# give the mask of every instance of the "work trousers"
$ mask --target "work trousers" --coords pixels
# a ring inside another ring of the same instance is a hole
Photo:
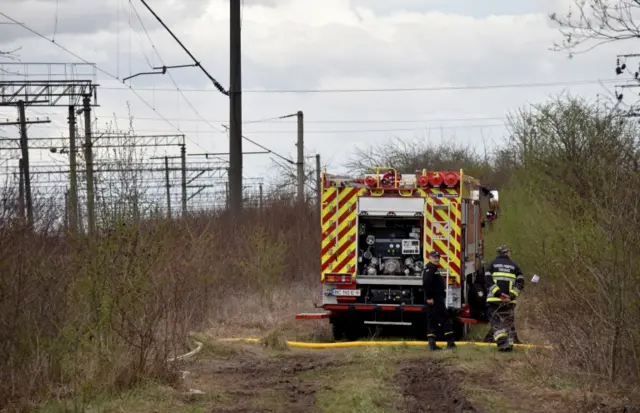
[[[493,332],[493,337],[498,346],[499,351],[500,350],[512,348],[516,338],[515,323],[515,304],[503,303],[488,304],[488,315]]]
[[[438,328],[440,325],[446,340],[453,339],[453,325],[446,308],[446,306],[443,300],[434,300],[434,305],[426,305],[427,309],[427,338],[436,338]]]

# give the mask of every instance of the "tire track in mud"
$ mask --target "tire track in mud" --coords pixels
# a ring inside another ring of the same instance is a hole
[[[303,413],[316,413],[315,400],[316,393],[321,389],[321,383],[309,379],[301,380],[296,376],[313,371],[321,371],[340,363],[328,357],[320,357],[300,354],[278,359],[253,358],[238,360],[214,361],[200,366],[193,371],[194,375],[211,384],[209,392],[218,392],[225,395],[208,413],[271,413],[280,412]]]
[[[408,413],[481,413],[485,411],[474,406],[461,392],[454,374],[441,361],[428,357],[418,359],[408,360],[401,364],[395,377],[395,381],[402,391],[403,403],[399,410]]]

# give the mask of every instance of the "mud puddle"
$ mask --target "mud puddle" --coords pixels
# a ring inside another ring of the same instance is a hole
[[[306,379],[302,381],[297,376],[312,371],[321,371],[339,363],[331,358],[319,355],[307,355],[299,354],[276,359],[252,358],[238,360],[210,361],[192,370],[192,386],[200,386],[205,393],[216,400],[206,412],[211,413],[278,413],[282,412],[303,413],[314,413],[319,411],[314,407],[316,394],[322,384],[317,381]]]
[[[473,406],[471,402],[461,393],[454,374],[440,361],[425,357],[404,362],[399,368],[395,379],[401,389],[403,398],[403,404],[398,410],[408,413],[483,413],[482,409]]]

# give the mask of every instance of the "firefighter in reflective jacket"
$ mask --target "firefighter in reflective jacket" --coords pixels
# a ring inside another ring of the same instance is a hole
[[[423,288],[425,299],[427,318],[427,333],[430,350],[442,350],[436,343],[436,333],[439,325],[441,326],[445,337],[447,340],[447,348],[452,349],[456,347],[454,340],[452,320],[450,318],[446,306],[446,289],[445,280],[439,272],[439,267],[440,254],[436,251],[432,251],[429,255],[429,262],[425,267],[423,274]]]
[[[487,266],[485,274],[485,280],[487,288],[487,309],[493,332],[493,336],[498,346],[498,351],[512,351],[515,337],[514,319],[516,302],[519,295],[523,290],[525,285],[523,273],[517,264],[510,259],[510,250],[508,246],[504,245],[497,248],[498,256]]]

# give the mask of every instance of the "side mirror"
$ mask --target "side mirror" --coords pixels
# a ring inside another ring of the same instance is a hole
[[[489,200],[489,204],[490,208],[494,209],[498,209],[499,207],[499,192],[496,190],[492,190],[490,191]]]

